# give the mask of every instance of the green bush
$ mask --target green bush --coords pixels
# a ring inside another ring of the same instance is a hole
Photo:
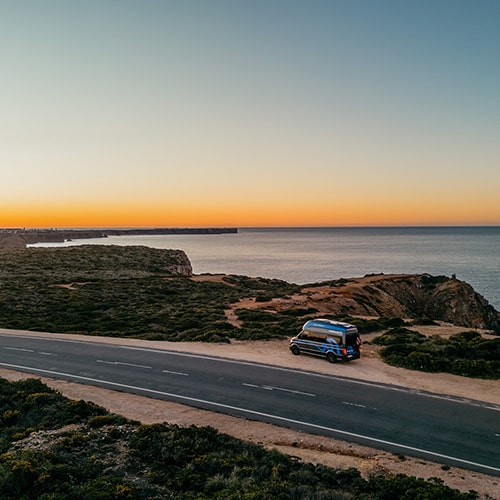
[[[488,339],[481,336],[478,332],[470,331],[459,333],[447,339],[436,336],[427,337],[417,332],[404,328],[391,330],[376,338],[373,342],[384,347],[380,351],[381,356],[387,363],[411,369],[432,372],[445,372],[470,377],[490,379],[500,379],[500,338]]]
[[[426,336],[416,331],[408,329],[409,328],[400,327],[398,328],[394,328],[388,331],[380,336],[375,338],[373,341],[376,344],[384,346],[390,346],[395,345],[408,346],[419,345],[425,342]]]
[[[167,424],[141,425],[110,414],[95,405],[81,401],[70,401],[33,379],[20,382],[10,382],[0,379],[0,407],[6,418],[1,429],[4,436],[1,441],[0,468],[0,496],[3,500],[36,499],[52,500],[73,499],[155,499],[166,498],[211,499],[328,499],[443,498],[460,500],[477,498],[474,493],[462,494],[445,486],[437,480],[427,481],[402,475],[373,477],[366,481],[356,469],[334,469],[321,465],[306,464],[281,453],[222,434],[210,427],[183,427]],[[50,427],[51,431],[39,429],[36,449],[30,447],[29,439],[13,444],[8,422],[13,422],[21,433],[29,436],[31,429],[19,425],[20,421],[31,422],[34,403],[39,420],[44,420],[47,415],[59,415],[59,420]]]

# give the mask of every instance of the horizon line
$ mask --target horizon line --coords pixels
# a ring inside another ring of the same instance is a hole
[[[34,231],[43,230],[47,231],[82,230],[125,230],[142,229],[146,230],[163,229],[307,229],[366,228],[489,228],[500,227],[500,223],[494,224],[489,224],[479,223],[477,224],[367,224],[307,225],[245,225],[241,226],[229,225],[160,225],[144,225],[128,226],[124,225],[110,226],[50,226],[0,227],[0,231]]]

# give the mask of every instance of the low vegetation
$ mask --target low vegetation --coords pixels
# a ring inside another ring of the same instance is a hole
[[[157,499],[172,498],[195,499],[349,499],[381,499],[404,498],[460,500],[477,498],[476,492],[462,493],[445,486],[439,478],[425,480],[403,475],[377,475],[364,480],[356,469],[343,470],[303,463],[286,455],[221,434],[211,427],[182,427],[167,424],[143,425],[106,412],[103,408],[84,401],[71,401],[34,379],[12,382],[0,378],[0,498],[7,500],[32,499],[44,500],[75,499]]]
[[[436,335],[427,337],[417,332],[403,327],[391,329],[375,339],[374,343],[383,346],[380,352],[383,359],[391,365],[429,372],[446,372],[464,376],[491,379],[500,379],[500,338],[485,338],[475,331],[468,331],[456,334],[447,339]]]
[[[298,332],[305,321],[318,313],[315,308],[293,308],[280,311],[261,309],[238,308],[235,313],[242,326],[237,328],[226,319],[225,310],[241,299],[252,297],[258,304],[299,292],[301,287],[280,280],[231,275],[226,276],[220,281],[211,280],[197,281],[171,272],[177,262],[164,251],[143,247],[119,247],[91,245],[58,249],[40,248],[34,249],[0,250],[0,327],[59,333],[73,333],[138,338],[149,340],[227,342],[232,338],[244,340],[263,340],[289,337]],[[403,324],[402,320],[395,318],[364,320],[347,316],[331,318],[354,322],[363,334]]]
[[[288,335],[297,329],[297,323],[290,322],[290,315],[275,315],[272,327],[257,320],[236,328],[228,322],[224,312],[231,304],[245,297],[260,297],[269,300],[299,291],[299,286],[277,280],[239,276],[227,276],[221,281],[195,281],[186,276],[179,276],[168,271],[168,265],[160,250],[143,247],[111,247],[90,245],[63,249],[42,249],[0,250],[2,265],[0,272],[0,327],[62,333],[75,333],[176,341],[227,341],[231,338],[252,339],[268,339]]]
[[[274,298],[285,298],[300,292],[301,287],[280,280],[228,275],[220,279],[192,280],[190,276],[179,275],[179,267],[190,263],[183,254],[145,247],[129,247],[88,245],[65,248],[0,249],[0,327],[38,331],[137,338],[149,340],[225,342],[231,339],[260,340],[287,338],[298,332],[306,320],[317,315],[315,308],[266,309],[266,303]],[[384,346],[381,352],[383,359],[390,364],[425,371],[442,371],[474,377],[499,378],[499,339],[489,341],[474,333],[465,333],[448,340],[437,337],[427,338],[414,332],[408,333],[401,318],[382,318],[363,319],[358,317],[321,315],[329,318],[354,323],[362,334],[388,330],[377,342]],[[225,311],[240,300],[252,297],[260,308],[240,308],[235,311],[240,324],[238,328],[228,321]],[[425,286],[433,286],[442,281],[443,277],[425,277]],[[423,318],[412,324],[427,324],[430,320]],[[337,280],[343,285],[348,280]]]

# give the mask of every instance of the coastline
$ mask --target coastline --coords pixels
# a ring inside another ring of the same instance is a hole
[[[78,239],[95,239],[106,238],[110,236],[137,236],[160,235],[195,235],[234,234],[238,232],[238,228],[230,227],[222,228],[212,227],[210,228],[146,228],[124,229],[26,229],[20,228],[4,229],[0,229],[0,247],[24,247],[27,245],[39,243],[60,243],[67,241]]]
[[[282,280],[291,283],[302,285],[374,273],[395,274],[424,274],[453,276],[470,284],[494,307],[500,309],[500,269],[497,265],[500,240],[500,226],[442,226],[400,227],[388,227],[282,228],[237,228],[237,234],[172,235],[114,236],[85,240],[61,241],[53,243],[41,241],[40,246],[72,246],[85,244],[102,245],[141,245],[163,249],[179,248],[185,251],[192,263],[195,274],[231,274]],[[26,247],[25,241],[18,235],[11,235],[9,246]],[[0,248],[2,244],[5,229],[0,229]],[[19,239],[16,245],[13,238]]]

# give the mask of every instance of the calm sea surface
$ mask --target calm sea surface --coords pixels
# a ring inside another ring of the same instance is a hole
[[[181,249],[185,251],[190,259],[195,273],[222,273],[282,279],[297,284],[313,283],[333,279],[363,276],[369,273],[425,273],[450,276],[454,273],[458,279],[468,282],[496,308],[500,310],[500,227],[372,227],[366,228],[242,228],[237,234],[205,235],[182,235],[126,236],[68,242],[63,246],[88,243],[95,244],[146,245],[151,247]]]

